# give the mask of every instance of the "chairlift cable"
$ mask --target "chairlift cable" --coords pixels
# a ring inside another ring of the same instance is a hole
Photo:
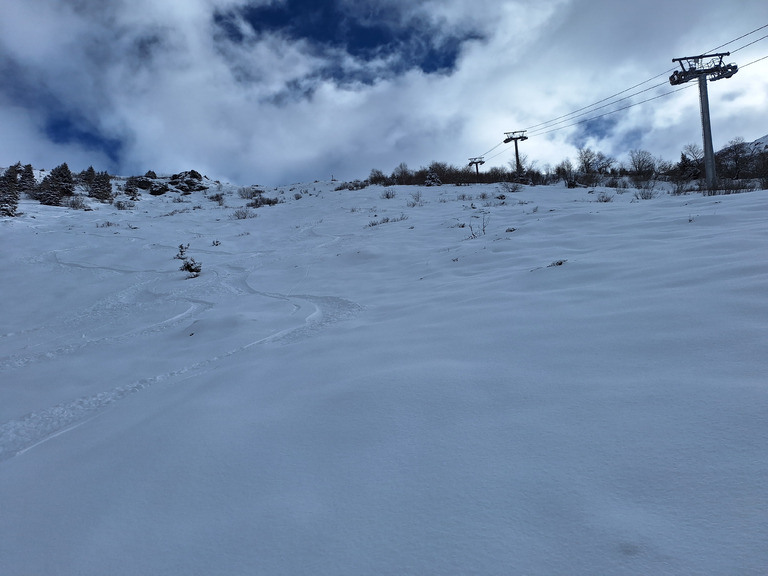
[[[767,38],[768,38],[768,35],[765,35],[745,45],[731,51],[730,53],[732,54],[756,43]]]
[[[740,66],[742,69],[746,67],[766,59],[768,59],[768,55],[762,57],[752,61],[746,64]]]
[[[575,122],[566,126],[563,126],[539,133],[538,135],[542,135],[562,129],[586,123],[633,107],[670,95],[687,88],[694,86],[696,84],[687,84],[682,87],[659,94],[614,110],[609,111],[599,115]]]
[[[492,148],[483,154],[482,154],[477,157],[483,157],[485,156],[496,149],[504,143],[503,141],[502,141]]]
[[[663,82],[652,86],[619,99],[600,106],[573,116],[570,118],[566,118],[549,126],[533,131],[533,136],[543,133],[548,129],[553,127],[558,124],[561,124],[580,117],[608,107],[623,101],[627,100],[645,92],[658,88],[668,83],[666,80]]]
[[[531,131],[544,126],[569,117],[607,101],[656,79],[662,76],[666,76],[675,69],[672,68],[655,76],[633,86],[598,101],[569,113],[547,121],[529,127],[524,130]],[[666,82],[654,86],[648,89],[642,90],[638,94],[666,83]],[[620,101],[635,95],[633,94],[619,100]],[[610,102],[606,106],[611,104]]]
[[[717,50],[735,42],[748,36],[763,29],[768,27],[768,23],[751,31],[747,33],[721,45],[710,50],[707,52],[714,52]],[[741,48],[731,51],[731,53],[735,52],[741,49]]]

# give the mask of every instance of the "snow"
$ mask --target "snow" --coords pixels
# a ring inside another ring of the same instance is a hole
[[[764,191],[717,197],[661,195],[638,201],[630,191],[528,187],[499,201],[497,186],[393,188],[397,197],[384,200],[381,187],[335,192],[335,183],[318,182],[266,192],[286,200],[242,221],[230,217],[245,202],[226,184],[224,207],[199,194],[144,196],[131,211],[95,203],[88,213],[21,202],[22,217],[0,220],[0,269],[0,574],[92,575],[299,574],[758,575],[768,568],[768,386],[768,260],[768,197]],[[189,242],[188,254],[203,265],[200,278],[186,279],[174,255]],[[614,195],[612,202],[596,202],[600,190]],[[422,190],[423,205],[412,205],[415,190]]]
[[[768,135],[758,139],[751,143],[751,146],[755,152],[762,152],[768,150]]]

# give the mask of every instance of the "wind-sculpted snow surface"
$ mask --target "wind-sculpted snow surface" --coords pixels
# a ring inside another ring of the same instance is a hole
[[[621,191],[537,187],[510,194],[491,186],[423,188],[420,202],[411,202],[415,188],[335,191],[331,182],[268,191],[285,202],[256,210],[257,218],[235,220],[231,214],[245,203],[231,186],[222,185],[223,207],[200,192],[143,197],[131,211],[94,203],[90,212],[47,207],[23,199],[18,218],[0,220],[0,407],[0,574],[93,575],[178,574],[478,574],[617,575],[762,574],[768,563],[767,427],[768,309],[768,196],[763,192],[717,197],[659,195],[645,202]],[[200,277],[187,279],[176,256],[180,243],[203,268]],[[601,192],[614,197],[610,203],[595,201]]]

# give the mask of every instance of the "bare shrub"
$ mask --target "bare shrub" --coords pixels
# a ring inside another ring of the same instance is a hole
[[[76,210],[90,210],[82,195],[74,195],[65,199],[64,204],[68,208]]]
[[[209,195],[209,199],[215,202],[220,206],[224,206],[224,197],[222,193],[217,193],[210,196]]]
[[[411,194],[411,200],[407,202],[407,206],[412,207],[423,206],[424,204],[422,193],[421,191],[416,191]]]
[[[653,188],[646,188],[637,190],[634,194],[634,197],[639,200],[649,200],[655,198],[657,194]]]
[[[726,195],[746,192],[756,190],[755,185],[751,182],[746,180],[728,179],[721,179],[718,183],[716,190],[705,190],[703,195]]]
[[[257,217],[257,214],[253,212],[247,207],[237,209],[232,213],[231,218],[238,220],[243,220]]]
[[[383,191],[379,196],[383,199],[394,199],[397,195],[395,191],[391,189],[388,189]]]
[[[499,185],[502,191],[506,193],[514,193],[518,192],[522,189],[522,185],[518,182],[500,182]]]
[[[135,207],[135,203],[131,201],[129,201],[117,200],[114,204],[117,209],[120,210],[126,210],[131,209]]]
[[[250,187],[240,187],[238,190],[238,194],[240,198],[249,200],[254,198],[257,194],[261,194],[263,192],[254,188],[249,186]]]
[[[398,222],[403,221],[408,219],[408,215],[402,214],[398,217],[390,218],[388,217],[384,217],[379,220],[373,220],[369,221],[368,227],[374,227],[379,225],[391,222]]]
[[[265,197],[261,194],[257,194],[247,205],[248,207],[253,208],[258,208],[264,206],[270,206],[278,204],[280,202],[278,198],[271,198]]]
[[[335,191],[349,190],[352,191],[361,190],[367,187],[370,181],[355,180],[351,182],[344,182],[335,187]]]

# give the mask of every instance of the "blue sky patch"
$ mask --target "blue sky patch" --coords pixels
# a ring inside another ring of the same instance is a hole
[[[378,9],[375,14],[352,5],[343,5],[337,0],[288,0],[268,5],[249,6],[226,13],[220,12],[213,17],[221,38],[237,44],[246,41],[238,23],[243,22],[257,35],[276,33],[290,40],[307,42],[320,56],[330,59],[329,65],[316,73],[342,84],[352,81],[361,81],[369,84],[375,82],[380,75],[390,76],[416,69],[428,74],[448,74],[455,70],[463,44],[468,41],[483,39],[480,34],[472,30],[450,31],[426,19],[406,18],[394,9]],[[378,69],[374,74],[360,75],[332,62],[340,50],[363,63],[386,60],[387,69]]]
[[[77,118],[66,114],[49,114],[45,123],[45,135],[53,142],[59,144],[75,144],[87,150],[99,150],[115,164],[119,164],[122,147],[122,142],[117,139],[108,137],[102,134],[96,129],[90,126],[88,122],[81,118]]]

